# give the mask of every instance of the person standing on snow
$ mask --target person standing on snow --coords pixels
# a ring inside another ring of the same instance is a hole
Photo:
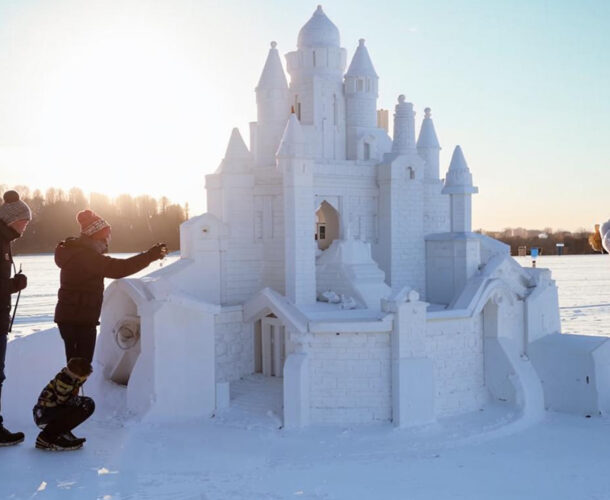
[[[95,407],[93,399],[78,395],[78,391],[92,372],[91,364],[85,358],[72,358],[68,363],[43,389],[33,410],[33,415],[36,425],[42,429],[37,438],[35,446],[39,449],[53,451],[60,451],[75,450],[81,448],[86,439],[74,436],[70,431],[89,418],[93,414]]]
[[[167,254],[167,246],[162,243],[156,244],[147,251],[126,259],[118,259],[103,255],[107,252],[111,237],[111,227],[106,221],[89,209],[77,213],[77,220],[82,231],[79,238],[70,237],[59,243],[55,251],[55,261],[60,270],[60,285],[54,319],[58,326],[65,346],[66,360],[77,357],[86,359],[91,364],[96,340],[96,328],[98,324],[102,306],[104,287],[104,278],[122,278],[140,271],[154,261],[164,258]]]
[[[23,234],[31,218],[31,211],[27,204],[20,199],[18,192],[10,190],[4,193],[3,198],[4,202],[0,207],[0,400],[2,384],[5,379],[4,371],[9,327],[11,322],[11,294],[21,291],[27,286],[27,277],[21,273],[17,273],[11,279],[11,274],[14,267],[11,250],[11,243]],[[3,426],[3,419],[0,412],[0,446],[6,446],[20,443],[25,439],[22,432],[12,433]]]
[[[601,252],[605,249],[607,253],[610,253],[610,219],[608,221],[602,224],[601,229],[599,224],[595,224],[595,232],[589,236],[589,242],[593,250]]]

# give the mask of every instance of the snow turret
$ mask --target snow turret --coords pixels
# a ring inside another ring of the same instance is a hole
[[[312,130],[305,130],[313,144],[311,153],[316,158],[345,160],[346,141],[345,130],[345,100],[343,86],[343,76],[346,65],[346,50],[340,47],[339,31],[318,6],[311,19],[304,25],[299,34],[297,50],[286,54],[287,71],[290,75],[290,88],[291,100],[297,118],[305,128],[313,125]]]
[[[392,153],[399,154],[404,154],[415,149],[415,142],[414,119],[415,115],[412,103],[405,102],[405,96],[401,94],[398,98],[398,103],[395,107],[394,122],[394,137],[392,149]]]
[[[377,114],[378,78],[365,45],[365,39],[360,39],[355,53],[345,77],[346,110],[347,142],[348,159],[354,159],[367,160],[371,159],[370,144],[357,148],[361,138],[377,126]]]
[[[323,11],[321,5],[318,5],[310,20],[302,27],[298,35],[297,47],[301,49],[306,47],[310,48],[315,47],[340,47],[340,36],[338,28],[330,20]]]
[[[282,171],[283,181],[284,225],[284,268],[285,296],[295,304],[309,304],[316,302],[315,253],[314,231],[315,227],[315,215],[310,202],[313,198],[313,161],[307,157],[302,126],[293,112],[289,118],[277,153],[278,169]]]
[[[424,109],[425,116],[421,126],[419,137],[417,143],[417,150],[419,154],[426,162],[425,175],[425,179],[439,179],[439,159],[440,147],[431,116],[431,109],[428,107]]]
[[[269,53],[259,80],[256,91],[262,90],[279,89],[287,90],[288,86],[284,71],[280,60],[277,48],[277,42],[273,41],[270,44]]]
[[[252,162],[252,156],[245,143],[238,129],[237,128],[233,128],[227,148],[224,157],[216,173],[246,173],[250,170]]]
[[[288,72],[291,76],[291,89],[296,83],[309,82],[316,76],[331,81],[342,83],[346,62],[346,50],[340,47],[340,38],[339,31],[322,10],[320,5],[311,18],[303,27],[298,36],[297,51],[291,52],[286,55]],[[295,109],[297,118],[299,114],[298,109]]]
[[[471,195],[479,192],[478,188],[473,186],[472,175],[468,167],[460,146],[458,145],[454,150],[448,171],[446,176],[445,185],[441,193],[450,195],[451,232],[471,232]]]
[[[378,79],[378,76],[375,70],[366,47],[365,46],[365,39],[359,39],[359,44],[355,52],[347,72],[345,76],[354,78],[361,77],[368,77]]]
[[[280,59],[276,42],[272,41],[267,58],[256,89],[257,111],[258,122],[251,125],[256,163],[260,166],[266,166],[275,164],[275,154],[287,119],[290,111],[289,97],[287,80]]]

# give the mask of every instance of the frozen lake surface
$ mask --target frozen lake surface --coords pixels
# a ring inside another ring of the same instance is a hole
[[[610,417],[586,418],[549,412],[541,423],[525,423],[502,407],[490,405],[479,412],[441,421],[428,427],[398,430],[389,425],[313,427],[300,431],[280,431],[276,408],[266,407],[265,397],[235,405],[212,418],[160,424],[134,420],[124,409],[124,389],[102,381],[97,369],[84,390],[96,398],[96,414],[74,432],[88,437],[84,449],[75,452],[45,453],[32,447],[37,433],[30,411],[41,388],[64,362],[62,345],[52,320],[59,275],[50,256],[15,257],[29,277],[30,287],[24,292],[7,358],[7,379],[3,391],[3,412],[8,428],[26,432],[26,443],[10,448],[0,448],[0,499],[196,499],[217,500],[286,499],[481,500],[485,499],[590,500],[610,499]],[[562,327],[565,333],[610,336],[610,256],[584,256],[540,257],[538,267],[550,267],[559,286]],[[255,378],[244,381],[255,389],[258,382]],[[531,265],[530,257],[517,259],[524,265]]]

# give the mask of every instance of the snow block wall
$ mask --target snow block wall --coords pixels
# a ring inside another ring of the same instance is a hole
[[[488,400],[488,391],[485,385],[484,368],[482,316],[472,318],[428,321],[425,341],[427,354],[433,361],[436,386],[436,400],[435,405],[437,416],[445,416],[477,410]]]
[[[252,324],[243,322],[242,306],[224,307],[222,311],[215,316],[215,348],[216,382],[231,382],[254,372],[254,333]]]
[[[390,336],[389,332],[371,333],[356,333],[316,333],[309,345],[310,411],[312,423],[360,423],[391,420],[391,375]]]

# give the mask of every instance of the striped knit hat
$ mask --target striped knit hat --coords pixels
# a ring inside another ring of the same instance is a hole
[[[111,228],[109,224],[91,210],[83,210],[77,214],[76,218],[81,228],[81,234],[95,239],[102,240],[107,238],[111,232]]]
[[[3,196],[4,202],[0,207],[0,218],[5,224],[9,225],[15,222],[23,220],[32,220],[31,211],[28,205],[19,198],[19,194],[15,191],[12,190],[5,192]]]

